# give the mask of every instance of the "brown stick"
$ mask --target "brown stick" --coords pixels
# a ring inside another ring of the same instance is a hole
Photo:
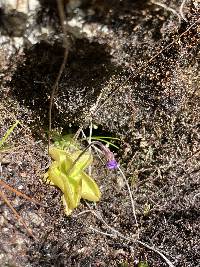
[[[18,196],[22,197],[27,200],[34,203],[34,204],[41,205],[41,204],[34,199],[17,190],[12,187],[0,179],[0,185],[1,185],[5,188],[14,193]]]
[[[0,191],[0,196],[8,207],[11,209],[18,221],[18,222],[22,224],[30,236],[34,238],[35,240],[35,238],[31,230],[31,229],[28,228],[28,227],[21,217],[15,209],[11,204],[10,202],[2,191]]]
[[[58,92],[58,85],[63,72],[67,61],[69,50],[69,44],[67,38],[67,31],[65,25],[66,18],[65,16],[64,9],[62,5],[63,1],[59,0],[57,0],[57,4],[58,10],[59,15],[63,33],[64,34],[63,41],[65,49],[64,54],[63,60],[61,65],[57,76],[53,86],[52,89],[50,100],[49,111],[49,123],[48,142],[48,151],[50,146],[50,140],[52,127],[52,109],[54,101],[55,94]]]

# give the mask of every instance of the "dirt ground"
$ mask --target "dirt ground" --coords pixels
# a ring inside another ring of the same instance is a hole
[[[65,1],[69,50],[67,62],[59,82],[59,89],[55,97],[52,113],[52,128],[63,133],[75,133],[81,126],[88,137],[90,121],[99,128],[93,130],[93,135],[119,137],[118,148],[114,152],[122,170],[127,178],[133,194],[137,223],[133,215],[129,193],[120,171],[109,171],[95,153],[92,168],[92,176],[99,185],[102,195],[100,202],[95,204],[82,201],[79,207],[68,218],[64,213],[59,189],[43,183],[42,178],[51,161],[47,151],[48,114],[51,91],[63,59],[64,50],[62,30],[59,23],[56,1],[40,0],[36,9],[32,12],[24,13],[6,9],[3,5],[0,9],[1,46],[0,51],[0,139],[17,118],[20,122],[8,140],[6,149],[0,151],[1,173],[1,180],[38,201],[41,205],[36,205],[16,196],[1,186],[1,190],[7,197],[33,233],[34,237],[30,237],[25,229],[16,219],[9,207],[0,198],[0,267],[57,266],[97,267],[110,266],[129,267],[165,266],[196,267],[200,266],[199,176],[200,172],[199,156],[200,82],[199,68],[200,52],[200,32],[199,1],[181,1],[176,0],[150,1],[113,0],[109,1],[88,0],[80,1]]]

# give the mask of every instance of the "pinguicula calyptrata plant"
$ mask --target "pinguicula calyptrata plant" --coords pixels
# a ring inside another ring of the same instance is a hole
[[[71,136],[66,137],[49,148],[49,153],[53,160],[54,160],[48,170],[45,174],[45,179],[50,182],[50,184],[58,187],[63,193],[62,199],[65,207],[65,211],[66,215],[70,215],[75,208],[79,205],[81,198],[91,201],[97,202],[100,198],[101,194],[98,186],[94,180],[85,171],[91,164],[93,160],[92,153],[87,149],[93,145],[98,145],[101,149],[106,158],[107,162],[106,166],[110,169],[114,169],[118,167],[117,163],[112,152],[108,148],[98,141],[94,141],[88,146],[83,150],[82,150],[77,142],[75,142]]]

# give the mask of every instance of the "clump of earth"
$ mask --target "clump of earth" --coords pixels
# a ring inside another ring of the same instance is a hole
[[[1,81],[0,124],[0,138],[18,118],[20,122],[10,137],[5,151],[0,151],[1,179],[8,184],[39,201],[42,205],[34,205],[1,188],[33,233],[35,238],[29,237],[22,225],[18,223],[14,215],[0,198],[1,207],[0,222],[1,227],[0,256],[0,266],[163,266],[179,266],[196,267],[200,264],[199,225],[199,116],[200,112],[199,37],[199,1],[166,1],[118,1],[78,0],[63,1],[63,7],[65,12],[67,36],[63,36],[56,1],[28,1],[9,1],[1,1],[0,14],[1,45],[0,54]],[[82,202],[70,217],[65,216],[61,200],[61,193],[57,188],[43,183],[42,178],[51,161],[47,151],[48,115],[52,88],[59,72],[65,50],[65,39],[68,44],[68,55],[65,67],[60,78],[52,109],[52,129],[61,133],[74,133],[81,128],[87,136],[91,122],[94,127],[93,135],[120,138],[119,149],[114,149],[115,156],[129,183],[134,199],[137,222],[132,211],[129,193],[119,171],[108,171],[95,153],[92,169],[92,176],[98,184],[102,193],[101,201],[95,204]],[[125,238],[116,234],[112,229],[119,231]]]

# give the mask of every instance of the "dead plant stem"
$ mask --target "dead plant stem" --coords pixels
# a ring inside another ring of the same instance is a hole
[[[8,207],[11,209],[18,221],[18,222],[22,224],[30,236],[34,238],[35,240],[35,238],[32,232],[28,227],[21,217],[15,209],[11,204],[10,202],[2,191],[0,189],[0,196]]]
[[[63,34],[64,52],[63,60],[61,65],[57,76],[52,88],[50,99],[49,110],[49,123],[48,142],[48,149],[49,151],[51,134],[52,124],[52,109],[54,101],[54,98],[56,94],[58,91],[59,86],[59,82],[61,78],[63,72],[67,61],[69,50],[69,44],[67,38],[67,32],[65,22],[66,24],[66,19],[64,10],[63,5],[62,6],[63,1],[57,0],[57,6],[60,19],[61,26],[62,28]]]
[[[0,185],[12,192],[16,194],[16,195],[21,197],[35,204],[40,205],[42,205],[34,199],[30,197],[15,189],[0,179]]]
[[[175,267],[173,263],[161,252],[158,249],[147,244],[146,243],[139,240],[134,240],[125,236],[120,232],[115,229],[107,224],[105,220],[103,219],[101,215],[93,210],[89,209],[90,210],[87,210],[78,214],[77,216],[79,216],[85,213],[91,212],[89,213],[91,213],[105,225],[113,234],[103,232],[99,230],[92,227],[90,227],[90,229],[99,233],[103,235],[104,235],[116,238],[117,237],[119,237],[129,242],[136,243],[143,246],[148,249],[160,255],[160,257],[164,259],[165,261],[169,266],[170,267]],[[131,245],[130,247],[132,247]]]
[[[187,22],[189,21],[187,20],[183,11],[186,1],[187,0],[183,0],[180,7],[179,12],[180,14],[184,21],[185,20]]]
[[[137,233],[139,239],[139,227],[136,215],[135,204],[134,202],[132,193],[128,182],[125,175],[124,174],[120,167],[118,165],[118,171],[119,169],[120,173],[124,180],[126,184],[129,194],[131,202],[132,210],[135,221],[137,228]]]

